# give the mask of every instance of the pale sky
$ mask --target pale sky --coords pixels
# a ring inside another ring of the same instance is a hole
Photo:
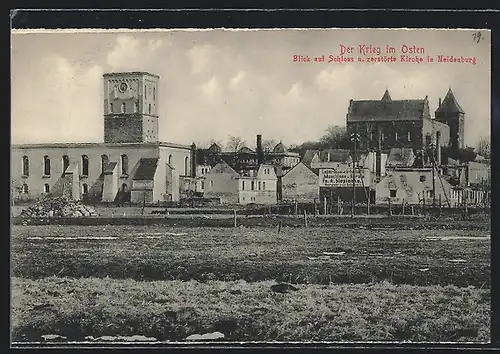
[[[384,30],[364,29],[233,31],[216,30],[210,31],[105,31],[85,33],[43,32],[23,33],[12,31],[12,143],[68,142],[103,142],[103,72],[147,71],[160,75],[159,100],[160,140],[184,144],[206,143],[212,138],[226,143],[229,134],[242,137],[250,147],[255,146],[255,134],[263,134],[263,139],[281,140],[287,145],[320,139],[328,125],[344,125],[350,99],[380,99],[387,87],[393,99],[421,99],[428,95],[433,116],[439,97],[443,99],[450,86],[465,112],[465,139],[467,145],[475,145],[479,136],[490,136],[490,32],[482,31],[483,40],[476,44],[473,38],[474,31],[453,30]],[[414,45],[425,48],[424,57],[437,55],[476,56],[476,64],[443,63],[293,63],[293,55],[316,56],[338,55],[341,44],[355,47],[356,55],[360,44],[379,46],[383,49],[388,44],[399,50],[402,44]]]

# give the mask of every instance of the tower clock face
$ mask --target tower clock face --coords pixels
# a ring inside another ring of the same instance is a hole
[[[128,87],[127,83],[123,82],[122,83],[121,82],[119,86],[119,90],[120,92],[124,92],[126,91]]]

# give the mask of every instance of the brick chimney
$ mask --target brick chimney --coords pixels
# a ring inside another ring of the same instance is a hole
[[[262,135],[258,134],[260,135],[257,135],[257,146],[256,151],[257,155],[258,165],[260,165],[264,163],[264,153],[262,145]]]
[[[196,176],[197,157],[197,148],[195,143],[193,142],[191,145],[191,177],[195,178]]]

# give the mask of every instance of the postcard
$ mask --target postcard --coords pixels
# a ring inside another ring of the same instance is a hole
[[[490,219],[491,190],[490,121],[491,32],[484,29],[293,29],[12,30],[11,199],[11,341],[18,347],[33,345],[229,345],[245,343],[489,343],[491,310]]]

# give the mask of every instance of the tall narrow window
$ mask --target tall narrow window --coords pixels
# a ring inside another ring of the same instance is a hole
[[[121,189],[123,193],[127,193],[128,189],[128,187],[126,183],[123,183]]]
[[[29,189],[27,184],[25,183],[24,183],[21,188],[21,193],[27,194],[29,193]]]
[[[149,115],[150,114],[152,113],[152,109],[151,102],[148,106]]]
[[[168,162],[168,163],[172,168],[173,166],[172,167],[173,160],[172,155],[169,155]]]
[[[62,158],[62,173],[64,173],[69,166],[70,161],[68,156],[66,155],[65,154]]]
[[[47,182],[44,186],[44,193],[46,193],[46,194],[50,192],[50,187],[48,183]]]
[[[245,182],[243,179],[242,184],[242,190],[245,190]]]
[[[251,190],[255,190],[255,184],[253,180],[251,182]]]
[[[122,113],[126,113],[126,104],[124,101],[121,106],[121,111]]]
[[[263,181],[262,184],[262,190],[265,190],[266,188],[265,181]]]
[[[201,189],[204,190],[204,181],[201,181]]]
[[[109,108],[109,113],[113,113],[113,103],[110,103]]]
[[[23,156],[22,161],[22,175],[25,176],[29,176],[29,160],[27,156]]]
[[[134,104],[134,113],[138,113],[139,111],[139,104],[140,103],[136,102]]]
[[[101,173],[103,173],[106,168],[108,164],[108,162],[109,160],[107,155],[103,154],[101,157]]]
[[[121,174],[124,175],[128,175],[128,156],[126,154],[122,154],[121,157]]]
[[[82,186],[82,194],[88,194],[88,186],[85,182]]]
[[[261,190],[261,181],[259,181],[258,184],[258,190]]]
[[[148,86],[144,85],[144,99],[147,100],[147,87]]]
[[[188,176],[189,172],[189,161],[188,157],[185,157],[184,166],[184,175],[187,176]]]
[[[50,160],[49,156],[45,155],[44,158],[44,173],[43,171],[44,176],[50,176],[51,172],[50,164]]]
[[[157,99],[156,98],[156,90],[154,86],[153,91],[153,100]]]
[[[407,136],[407,140],[410,141],[411,141],[411,133],[412,132],[408,131]]]
[[[210,187],[213,188],[214,186],[214,182],[212,179],[210,182]]]
[[[89,159],[87,155],[82,155],[82,176],[88,176],[89,172]]]

